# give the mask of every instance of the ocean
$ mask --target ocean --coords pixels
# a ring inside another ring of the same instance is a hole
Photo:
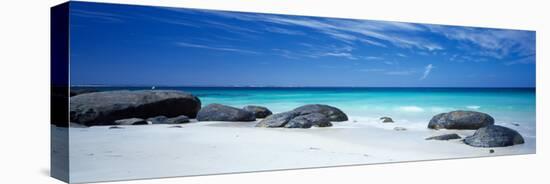
[[[536,108],[536,88],[355,88],[349,87],[345,88],[327,87],[156,87],[156,90],[179,90],[189,92],[199,97],[203,106],[213,103],[228,105],[240,108],[247,105],[256,105],[265,106],[275,113],[287,111],[306,104],[326,104],[340,108],[350,117],[350,121],[376,121],[383,116],[390,116],[396,121],[407,125],[412,128],[425,129],[430,119],[436,114],[456,110],[470,110],[483,112],[495,117],[496,124],[521,126],[520,130],[530,136],[535,136]],[[151,87],[94,87],[94,89],[105,90],[134,90],[151,89]]]

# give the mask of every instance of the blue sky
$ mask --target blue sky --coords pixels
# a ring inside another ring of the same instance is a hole
[[[377,21],[231,12],[157,7],[72,2],[70,11],[71,85],[127,85],[212,86],[338,86],[361,87],[535,87],[535,31],[528,31],[464,27]]]

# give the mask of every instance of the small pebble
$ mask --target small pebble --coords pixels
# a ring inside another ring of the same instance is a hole
[[[170,128],[182,128],[182,126],[178,125],[173,126],[167,127]]]
[[[489,153],[494,153],[495,152],[492,148],[491,150],[490,148]]]
[[[116,126],[113,126],[109,127],[109,129],[123,129],[123,127]]]

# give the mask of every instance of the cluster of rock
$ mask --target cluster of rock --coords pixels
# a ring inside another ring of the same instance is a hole
[[[179,91],[163,90],[141,90],[139,91],[116,91],[94,92],[86,93],[77,95],[70,98],[70,121],[76,123],[87,126],[102,125],[116,125],[121,123],[126,124],[144,124],[143,119],[163,116],[167,118],[174,118],[164,122],[182,122],[181,119],[184,119],[183,115],[187,118],[195,118],[201,107],[201,102],[197,97],[189,93]]]
[[[473,111],[450,111],[452,112],[438,114],[431,119],[428,125],[428,128],[433,129],[445,129],[476,130],[474,134],[466,137],[463,141],[465,144],[476,147],[502,147],[525,143],[523,137],[516,131],[512,129],[494,124],[494,118],[487,114]],[[427,138],[427,140],[441,140],[460,139],[461,137],[456,134],[448,134],[444,135]]]
[[[348,119],[347,115],[338,108],[326,105],[318,104],[311,104],[298,107],[293,110],[281,113],[271,115],[260,121],[256,126],[257,127],[276,128],[280,127],[289,128],[310,128],[314,126],[317,127],[328,127],[332,126],[332,122],[336,122],[347,121]]]
[[[190,118],[194,118],[198,121],[222,121],[237,122],[254,121],[258,118],[263,119],[257,123],[255,127],[278,128],[297,128],[328,127],[332,126],[332,122],[348,121],[347,115],[338,108],[321,104],[311,104],[298,107],[290,111],[274,114],[266,107],[249,105],[242,108],[238,108],[220,104],[210,104],[201,108],[201,102],[198,97],[181,91],[163,90],[117,91],[108,91],[100,92],[93,90],[71,90],[70,107],[70,127],[81,127],[99,125],[136,125],[159,124],[180,124],[190,122]],[[474,134],[463,139],[464,144],[476,147],[499,147],[510,146],[524,143],[523,137],[516,131],[506,127],[494,125],[495,119],[488,114],[472,111],[450,111],[452,112],[437,114],[431,119],[428,125],[430,129],[443,129],[476,130]],[[456,134],[446,134],[427,138],[425,140],[450,140],[463,138]],[[384,123],[394,123],[393,119],[389,117],[381,117],[380,120]],[[395,127],[395,131],[403,131],[407,128]]]

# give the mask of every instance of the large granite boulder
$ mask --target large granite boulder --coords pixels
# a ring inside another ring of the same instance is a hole
[[[180,91],[164,90],[142,90],[138,91],[111,91],[88,93],[77,95],[70,98],[70,121],[90,126],[95,125],[114,125],[115,120],[130,118],[148,118],[163,115],[169,117],[173,117],[181,115],[185,115],[189,117],[195,117],[201,106],[200,100],[194,95]]]
[[[284,125],[285,128],[311,128],[312,126],[321,127],[328,127],[332,126],[332,125],[329,118],[323,114],[317,113],[309,113],[311,114],[300,115],[293,118]]]
[[[300,113],[295,111],[289,111],[287,112],[279,113],[271,115],[260,121],[256,126],[257,127],[265,127],[270,128],[283,127],[292,119],[299,115],[300,115]]]
[[[483,127],[479,129],[471,136],[469,136],[464,139],[464,143],[471,146],[478,147],[501,147],[510,146],[518,144],[523,144],[524,140],[522,136],[516,131],[512,129],[506,127],[495,125],[488,125],[490,126]]]
[[[471,111],[464,111],[460,110],[458,111],[452,111],[448,113],[442,113],[435,116],[431,119],[428,125],[428,128],[433,129],[479,129],[479,128],[494,124],[494,118],[487,114],[479,112]]]
[[[348,119],[347,115],[344,113],[339,109],[335,107],[330,106],[321,104],[311,104],[307,105],[304,105],[293,110],[303,115],[306,114],[315,113],[319,113],[323,114],[329,118],[331,122],[347,121]]]
[[[204,107],[198,112],[197,116],[197,120],[200,121],[255,121],[256,119],[255,115],[252,112],[237,108],[229,106],[218,104],[211,104],[205,107]]]
[[[249,111],[253,113],[254,113],[255,117],[258,118],[264,118],[272,114],[272,112],[268,109],[265,107],[259,106],[250,105],[243,107],[243,110]]]
[[[461,138],[458,134],[454,133],[450,133],[452,134],[447,134],[435,136],[429,137],[424,140],[448,140],[457,139],[461,139]]]

